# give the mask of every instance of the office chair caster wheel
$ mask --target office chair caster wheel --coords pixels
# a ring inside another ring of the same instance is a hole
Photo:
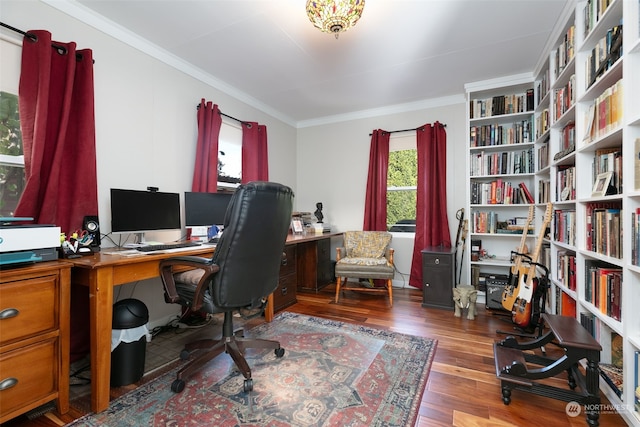
[[[185,386],[185,381],[180,379],[176,379],[171,385],[171,390],[176,393],[178,393],[182,392]]]
[[[244,392],[249,392],[253,390],[253,383],[252,379],[245,379],[244,384]]]
[[[191,353],[187,350],[182,350],[180,354],[180,359],[184,361],[189,359]]]
[[[274,352],[276,357],[279,358],[283,357],[285,353],[285,349],[280,347],[280,348],[275,349]]]

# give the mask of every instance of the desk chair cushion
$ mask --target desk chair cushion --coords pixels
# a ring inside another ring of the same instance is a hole
[[[367,258],[372,259],[384,257],[386,251],[391,241],[392,236],[389,232],[366,231],[347,231],[344,235],[344,243],[346,250],[346,254],[348,258]]]

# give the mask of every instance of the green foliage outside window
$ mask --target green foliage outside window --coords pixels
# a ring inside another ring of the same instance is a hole
[[[388,176],[388,180],[387,187],[391,189],[387,193],[387,224],[392,225],[396,223],[400,220],[407,219],[415,220],[416,216],[417,178],[417,149],[394,151],[389,153]]]
[[[18,98],[16,95],[0,91],[0,155],[15,156],[19,156],[23,154],[23,146],[18,109]],[[7,163],[0,163],[0,216],[11,216],[24,189],[25,181],[24,166],[14,166]]]

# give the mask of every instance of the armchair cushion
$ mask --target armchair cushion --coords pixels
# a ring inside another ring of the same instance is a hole
[[[387,248],[390,243],[392,237],[390,233],[386,232],[366,231],[346,231],[344,237],[344,242],[348,258],[379,258],[384,257]]]

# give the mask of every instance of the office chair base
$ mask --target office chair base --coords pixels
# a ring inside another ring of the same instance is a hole
[[[181,360],[188,360],[191,356],[196,355],[188,364],[178,371],[176,380],[171,384],[171,391],[178,393],[182,391],[186,384],[186,380],[200,369],[204,365],[224,351],[232,358],[236,366],[245,378],[244,387],[244,391],[248,392],[253,390],[253,381],[251,375],[251,370],[244,356],[246,348],[253,348],[274,349],[274,353],[277,358],[283,357],[285,353],[285,349],[281,347],[278,341],[260,339],[244,338],[242,330],[238,330],[239,336],[234,333],[232,336],[223,338],[219,340],[200,340],[186,344],[180,355]]]

